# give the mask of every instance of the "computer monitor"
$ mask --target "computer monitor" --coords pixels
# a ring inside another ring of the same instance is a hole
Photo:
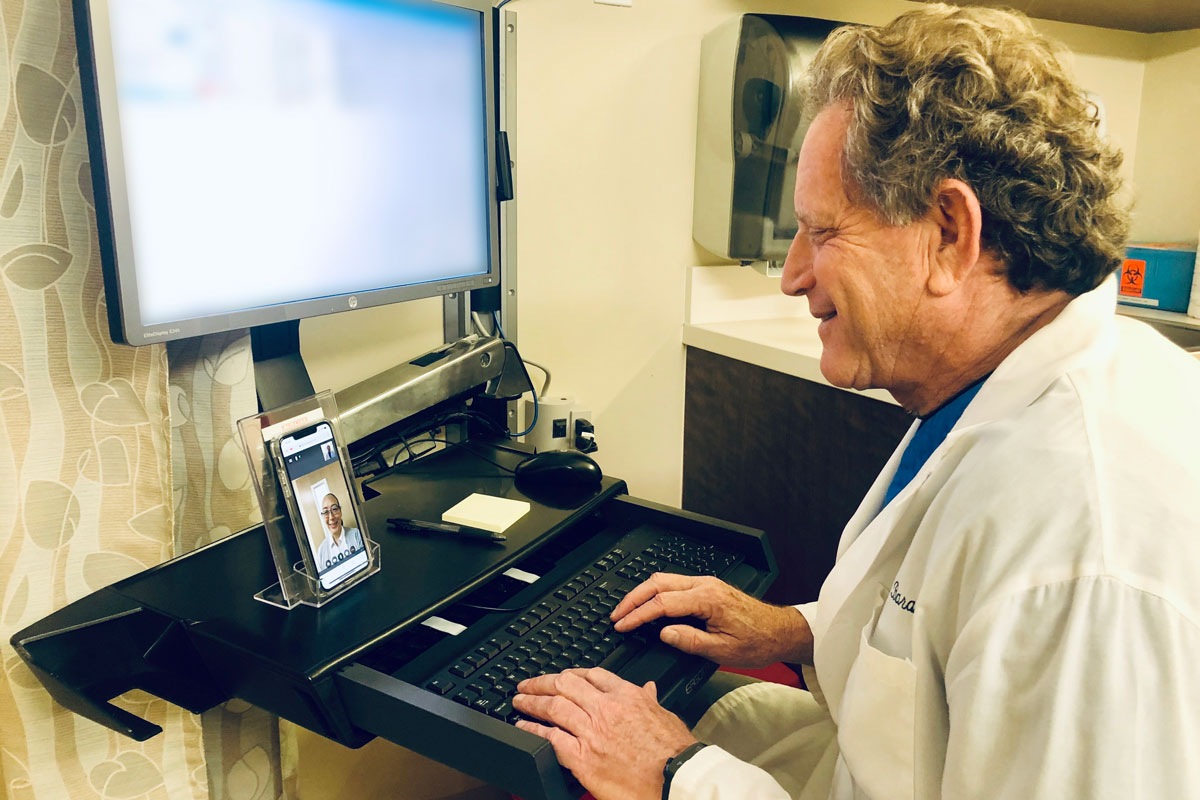
[[[497,285],[498,280],[493,15],[489,0],[74,0],[82,85],[111,335],[115,341],[138,345]]]

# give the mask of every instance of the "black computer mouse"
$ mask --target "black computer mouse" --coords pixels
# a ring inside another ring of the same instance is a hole
[[[594,460],[585,454],[574,450],[540,452],[527,458],[517,465],[514,472],[516,488],[527,495],[544,495],[559,492],[576,493],[582,490],[593,490],[599,486],[602,476],[601,468]]]

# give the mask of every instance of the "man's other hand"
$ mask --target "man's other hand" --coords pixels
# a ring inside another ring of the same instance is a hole
[[[683,722],[658,704],[655,684],[651,682],[639,688],[603,669],[574,669],[521,681],[513,701],[514,708],[523,714],[544,720],[550,725],[524,720],[515,723],[520,728],[549,740],[561,765],[567,768],[599,800],[657,800],[661,796],[663,768],[667,760],[696,741]]]
[[[726,666],[755,668],[781,661],[810,664],[812,660],[813,638],[808,623],[798,610],[790,606],[780,607],[759,601],[713,577],[656,573],[627,594],[611,614],[616,632],[626,633],[656,619],[689,616],[705,620],[705,629],[680,624],[664,626],[659,634],[662,641],[685,652],[701,655]]]

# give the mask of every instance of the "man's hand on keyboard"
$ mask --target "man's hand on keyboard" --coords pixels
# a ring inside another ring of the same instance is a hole
[[[684,723],[658,704],[655,685],[651,682],[640,688],[603,669],[574,669],[521,681],[512,705],[523,714],[549,722],[549,726],[525,719],[515,723],[520,728],[549,740],[561,765],[572,771],[578,780],[599,800],[658,800],[661,794],[665,761],[696,741]]]
[[[611,614],[616,632],[626,633],[660,618],[694,617],[705,622],[704,630],[691,625],[665,625],[659,635],[662,641],[685,652],[701,655],[723,665],[754,668],[781,661],[812,663],[813,638],[808,623],[796,608],[771,605],[755,599],[716,578],[656,573],[627,594]]]

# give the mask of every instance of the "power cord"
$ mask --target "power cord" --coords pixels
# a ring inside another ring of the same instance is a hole
[[[537,393],[533,393],[533,412],[532,419],[527,428],[523,431],[519,433],[510,435],[510,438],[519,438],[527,435],[533,431],[537,423],[539,411],[539,405]]]
[[[507,467],[471,449],[467,449],[468,453],[490,464],[503,471],[511,474],[516,471],[512,468]],[[459,442],[430,436],[415,442],[419,444],[427,442],[434,443],[440,443],[449,447],[454,446],[463,446],[467,444],[466,442]],[[515,451],[527,456],[530,455],[522,451]],[[392,467],[397,466],[399,462],[394,461]]]
[[[507,434],[513,439],[522,437],[532,432],[536,426],[539,410],[539,393],[533,390],[533,415],[528,427],[524,431],[514,434]],[[545,394],[550,384],[551,376],[549,369],[542,365],[522,357],[522,361],[535,367],[543,372],[546,378],[541,391],[541,395]],[[492,319],[495,332],[499,334],[500,338],[507,340],[500,323],[498,313],[493,310]],[[472,318],[477,330],[484,335],[488,335],[482,326],[482,321],[477,312],[472,312]],[[512,0],[504,0],[501,5],[508,2]]]
[[[379,470],[386,469],[390,466],[384,456],[385,451],[399,443],[409,455],[409,460],[416,460],[421,454],[413,454],[409,440],[423,433],[442,426],[453,420],[464,419],[483,425],[495,436],[509,437],[509,431],[484,415],[470,411],[451,411],[422,424],[418,427],[400,431],[353,458],[351,464],[357,477],[364,477],[375,472],[368,473],[363,471],[364,467],[373,462],[377,463]],[[392,468],[399,463],[399,451],[391,459]]]
[[[401,439],[402,450],[398,450],[393,457],[391,466],[394,468],[400,463],[399,458],[402,452],[406,452],[408,457],[406,458],[404,463],[409,463],[413,462],[434,450],[428,449],[415,454],[410,444],[418,444],[429,443],[435,445],[438,443],[431,435],[429,438],[419,439],[412,443],[406,438]]]
[[[534,362],[528,359],[522,358],[522,360],[525,364],[533,366],[545,374],[545,380],[541,389],[537,396],[542,397],[546,396],[551,380],[551,374],[548,368],[536,362]]]
[[[493,333],[487,330],[484,326],[479,312],[472,311],[470,315],[476,333],[486,338],[493,336]],[[502,333],[500,338],[503,338]],[[497,331],[499,330],[497,326]]]

